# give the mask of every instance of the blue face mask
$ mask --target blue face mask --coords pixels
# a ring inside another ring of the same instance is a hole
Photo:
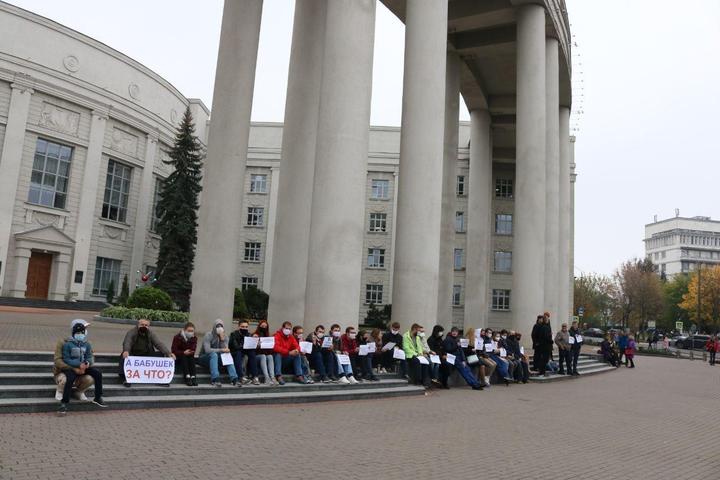
[[[80,342],[84,342],[86,340],[87,336],[86,334],[82,333],[77,333],[73,335],[73,337],[74,339]]]

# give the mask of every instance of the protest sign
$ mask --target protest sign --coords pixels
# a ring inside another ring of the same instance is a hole
[[[164,357],[151,357],[129,356],[124,360],[123,367],[127,383],[140,383],[167,384],[171,382],[174,375],[175,363],[175,359]]]

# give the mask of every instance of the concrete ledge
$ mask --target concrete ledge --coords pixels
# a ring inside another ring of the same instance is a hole
[[[99,315],[95,315],[93,321],[104,323],[122,324],[129,325],[136,325],[138,320],[130,319],[121,319],[109,317],[104,317]],[[172,322],[152,321],[152,328],[159,327],[164,327],[181,328],[184,326],[184,322]]]

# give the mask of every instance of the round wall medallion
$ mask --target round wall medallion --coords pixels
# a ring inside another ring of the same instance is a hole
[[[128,87],[128,92],[130,96],[134,99],[138,99],[140,95],[140,86],[135,83],[130,83]]]
[[[65,68],[69,71],[73,73],[79,71],[80,63],[77,57],[73,55],[67,55],[63,60],[63,64]]]

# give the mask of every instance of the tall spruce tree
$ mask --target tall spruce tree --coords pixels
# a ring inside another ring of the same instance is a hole
[[[173,147],[169,154],[170,160],[164,162],[175,169],[163,183],[157,208],[159,220],[157,230],[161,238],[158,257],[155,286],[167,292],[182,311],[189,310],[189,299],[192,287],[190,279],[194,264],[195,249],[197,240],[197,225],[198,196],[201,191],[201,171],[203,154],[201,145],[195,134],[195,128],[192,116],[188,107],[178,128]]]

